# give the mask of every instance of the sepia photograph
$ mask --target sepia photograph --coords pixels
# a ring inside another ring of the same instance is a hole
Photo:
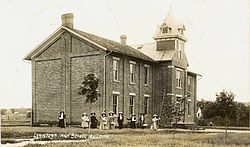
[[[125,147],[129,146],[138,147],[225,147],[241,147],[250,146],[250,56],[250,0],[114,0],[45,0],[41,1],[23,0],[0,0],[0,8],[1,72],[0,125],[0,146],[7,147],[60,147],[64,146],[118,147]]]

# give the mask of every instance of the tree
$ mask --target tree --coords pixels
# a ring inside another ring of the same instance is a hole
[[[98,100],[98,99],[100,95],[99,91],[97,89],[99,84],[99,80],[94,73],[90,73],[92,74],[88,74],[85,78],[84,76],[84,82],[83,80],[82,84],[79,89],[79,94],[83,96],[86,96],[85,102],[88,103],[90,103],[90,107],[89,109],[91,113],[91,109],[92,103],[93,103]]]
[[[215,118],[213,117],[217,116],[217,107],[215,102],[209,101],[204,101],[201,107],[203,114],[203,118],[208,119]]]
[[[98,99],[100,95],[97,89],[99,84],[99,80],[94,73],[90,73],[92,74],[88,74],[85,78],[84,76],[84,82],[83,80],[82,84],[79,89],[79,95],[86,96],[85,102],[88,103],[90,103],[89,110],[91,114],[91,111],[92,103],[96,102]],[[89,126],[89,135],[90,133],[90,124]]]
[[[217,116],[219,116],[223,118],[235,118],[236,114],[236,102],[235,104],[234,99],[235,95],[231,92],[229,92],[225,90],[223,90],[223,91],[217,94],[216,95],[216,100],[217,112]]]
[[[181,107],[185,102],[183,98],[176,98],[175,103],[169,103],[167,108],[165,116],[168,123],[172,124],[172,123],[176,126],[179,121],[183,120],[184,116],[184,113],[185,109]]]
[[[225,90],[224,90],[218,94],[216,94],[216,98],[217,108],[218,116],[223,117],[225,119],[226,127],[225,133],[226,143],[227,141],[227,132],[228,120],[229,118],[233,118],[233,116],[236,116],[237,109],[236,108],[236,102],[235,104],[234,99],[235,95],[231,92],[229,92]]]

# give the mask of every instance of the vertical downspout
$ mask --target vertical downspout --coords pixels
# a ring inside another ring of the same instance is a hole
[[[139,118],[140,114],[141,106],[140,107],[141,102],[140,104],[141,100],[141,62],[139,62],[139,79],[138,77],[139,83],[138,81],[139,85],[138,84],[139,88],[138,86],[139,90],[138,92],[139,98],[137,102],[138,106],[138,114],[137,114]]]
[[[104,105],[103,105],[105,112],[106,110],[106,56],[107,56],[111,53],[113,52],[111,51],[107,53],[106,51],[106,54],[104,56],[104,61],[103,66],[104,70],[103,77],[104,82],[102,83],[104,83],[103,88],[103,92],[104,90],[103,95],[103,100],[102,104],[104,101]]]
[[[186,86],[187,82],[186,84],[187,80],[187,72],[188,71],[184,70],[184,115],[183,124],[185,122],[186,118],[186,105],[187,99],[187,95],[186,92],[187,94],[186,90]]]

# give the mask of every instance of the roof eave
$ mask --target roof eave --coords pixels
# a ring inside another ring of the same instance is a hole
[[[187,41],[189,40],[184,37],[184,36],[177,34],[165,34],[167,35],[163,34],[165,35],[161,35],[153,37],[153,39],[157,40],[158,39],[172,38],[179,38],[185,41]]]
[[[194,72],[188,71],[187,72],[194,75],[195,75],[201,76],[202,78],[202,75]]]
[[[51,38],[55,38],[62,33],[63,33],[64,30],[62,28],[62,26],[60,27],[49,36],[38,45],[27,54],[23,59],[24,60],[32,60],[33,57],[38,54],[41,50],[42,49],[48,44],[52,42],[54,40],[52,39],[51,41]]]

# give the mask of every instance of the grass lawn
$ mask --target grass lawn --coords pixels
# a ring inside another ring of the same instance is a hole
[[[66,146],[97,146],[101,147],[108,146],[114,147],[119,146],[176,146],[194,147],[231,146],[250,146],[250,135],[245,133],[229,133],[227,143],[223,133],[192,133],[176,132],[175,135],[171,132],[166,130],[155,131],[147,129],[143,130],[137,129],[133,130],[131,129],[127,129],[117,130],[119,129],[111,130],[101,130],[95,129],[90,131],[93,134],[105,135],[109,137],[107,138],[95,140],[91,140],[86,142],[56,143],[49,143],[45,145],[32,144],[26,145],[29,147],[34,147],[47,146],[51,147]],[[36,133],[58,133],[65,134],[63,133],[87,134],[88,130],[80,129],[82,128],[70,128],[62,129],[55,127],[3,127],[1,131],[2,131],[2,138],[6,139],[19,138],[31,138]]]

